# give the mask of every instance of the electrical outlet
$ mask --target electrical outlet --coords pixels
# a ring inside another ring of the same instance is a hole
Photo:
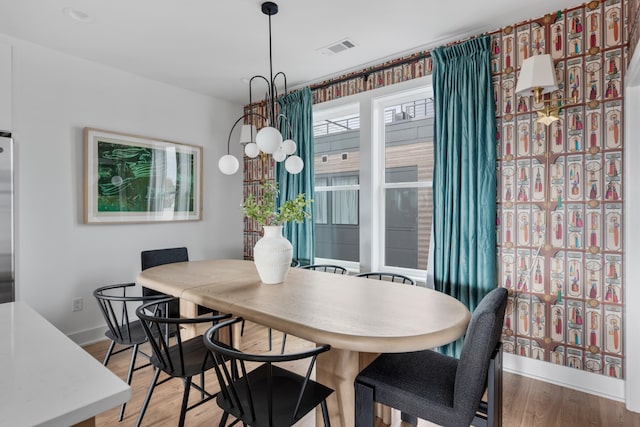
[[[72,312],[75,312],[82,311],[83,307],[83,300],[81,297],[77,297],[72,299]]]

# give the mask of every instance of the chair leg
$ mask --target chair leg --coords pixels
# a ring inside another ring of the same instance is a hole
[[[374,426],[374,388],[368,386],[361,383],[356,380],[355,385],[355,427],[370,427]]]
[[[229,414],[228,412],[224,412],[221,418],[221,420],[219,424],[219,427],[225,427]]]
[[[403,412],[401,414],[401,420],[405,423],[407,423],[413,426],[417,426],[417,417],[411,415]]]
[[[270,328],[268,328],[268,341],[269,345],[268,350],[271,351],[272,349],[272,329]]]
[[[138,351],[139,344],[135,344],[132,348],[132,353],[130,361],[129,369],[127,374],[127,378],[126,380],[128,385],[130,385],[132,380],[132,376],[134,371],[135,363]],[[124,414],[126,406],[126,402],[121,405],[119,417],[119,421],[122,421]]]
[[[156,368],[152,379],[146,396],[142,406],[136,423],[136,427],[140,427],[143,418],[152,395],[158,379],[160,373],[160,369]]]
[[[283,333],[282,343],[281,350],[281,354],[284,354],[285,347],[286,343],[287,335],[286,333]]]
[[[104,366],[107,366],[108,363],[112,354],[113,350],[115,346],[115,341],[111,341],[110,345],[105,356],[103,363]]]
[[[321,403],[321,408],[323,417],[324,425],[326,427],[330,427],[330,419],[328,413],[327,407],[326,400],[323,400]]]
[[[502,357],[502,348],[500,347],[495,353],[490,362],[488,377],[488,398],[487,423],[489,427],[502,427],[502,384],[503,380]]]
[[[183,398],[181,409],[179,422],[178,426],[183,427],[186,415],[187,408],[192,379],[191,377],[186,377],[188,378],[183,378],[184,389]]]
[[[241,331],[240,335],[243,336],[244,332],[245,325],[245,321],[243,318],[241,325]]]
[[[200,375],[200,379],[201,395],[201,399],[204,400],[205,398],[205,378],[204,373],[203,371]]]

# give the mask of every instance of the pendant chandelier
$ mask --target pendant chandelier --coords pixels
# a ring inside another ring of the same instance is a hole
[[[251,158],[271,155],[276,162],[285,162],[285,168],[289,173],[296,174],[300,172],[304,166],[303,160],[295,154],[297,146],[292,138],[292,128],[285,114],[276,114],[276,100],[278,96],[276,85],[277,78],[281,77],[284,82],[284,93],[287,93],[286,75],[282,72],[273,75],[271,17],[278,13],[278,5],[272,2],[263,2],[261,8],[263,13],[268,16],[269,28],[269,78],[261,75],[252,76],[249,83],[249,106],[253,109],[252,86],[255,80],[263,80],[268,86],[265,102],[266,108],[266,116],[254,112],[250,112],[243,115],[232,126],[228,139],[227,154],[220,158],[218,165],[221,172],[227,175],[233,175],[239,168],[239,161],[230,152],[230,142],[233,131],[240,121],[249,118],[252,123],[255,115],[265,121],[266,125],[257,132],[254,124],[243,124],[240,137],[240,143],[244,145],[244,154]],[[285,140],[280,132],[276,127],[278,122],[283,123],[288,136]]]

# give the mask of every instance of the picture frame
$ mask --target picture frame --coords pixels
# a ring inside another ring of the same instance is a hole
[[[202,147],[136,135],[84,127],[84,224],[93,224],[192,221],[202,220]]]

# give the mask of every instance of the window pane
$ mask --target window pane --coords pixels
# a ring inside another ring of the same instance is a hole
[[[387,189],[385,197],[386,202],[385,213],[385,265],[392,266],[426,270],[428,258],[429,241],[431,232],[432,214],[432,188],[403,188],[401,189]]]
[[[315,220],[315,224],[327,224],[328,220],[328,205],[327,192],[316,192],[313,200]]]
[[[358,225],[358,205],[359,201],[358,196],[358,190],[343,190],[332,192],[333,198],[332,210],[333,224]]]
[[[391,168],[416,167],[417,171],[416,177],[394,175],[390,181],[387,173],[387,182],[432,182],[434,156],[433,149],[433,114],[432,99],[423,99],[417,101],[398,105],[385,109],[385,166],[387,170]]]
[[[315,187],[328,187],[328,191],[315,191],[316,207],[316,250],[315,257],[322,258],[359,262],[359,217],[358,212],[359,194],[358,190],[331,190],[331,186],[354,185],[359,184],[360,154],[359,115],[338,116],[314,123],[314,148],[315,152],[314,167],[316,176]],[[317,213],[321,208],[323,213]]]

